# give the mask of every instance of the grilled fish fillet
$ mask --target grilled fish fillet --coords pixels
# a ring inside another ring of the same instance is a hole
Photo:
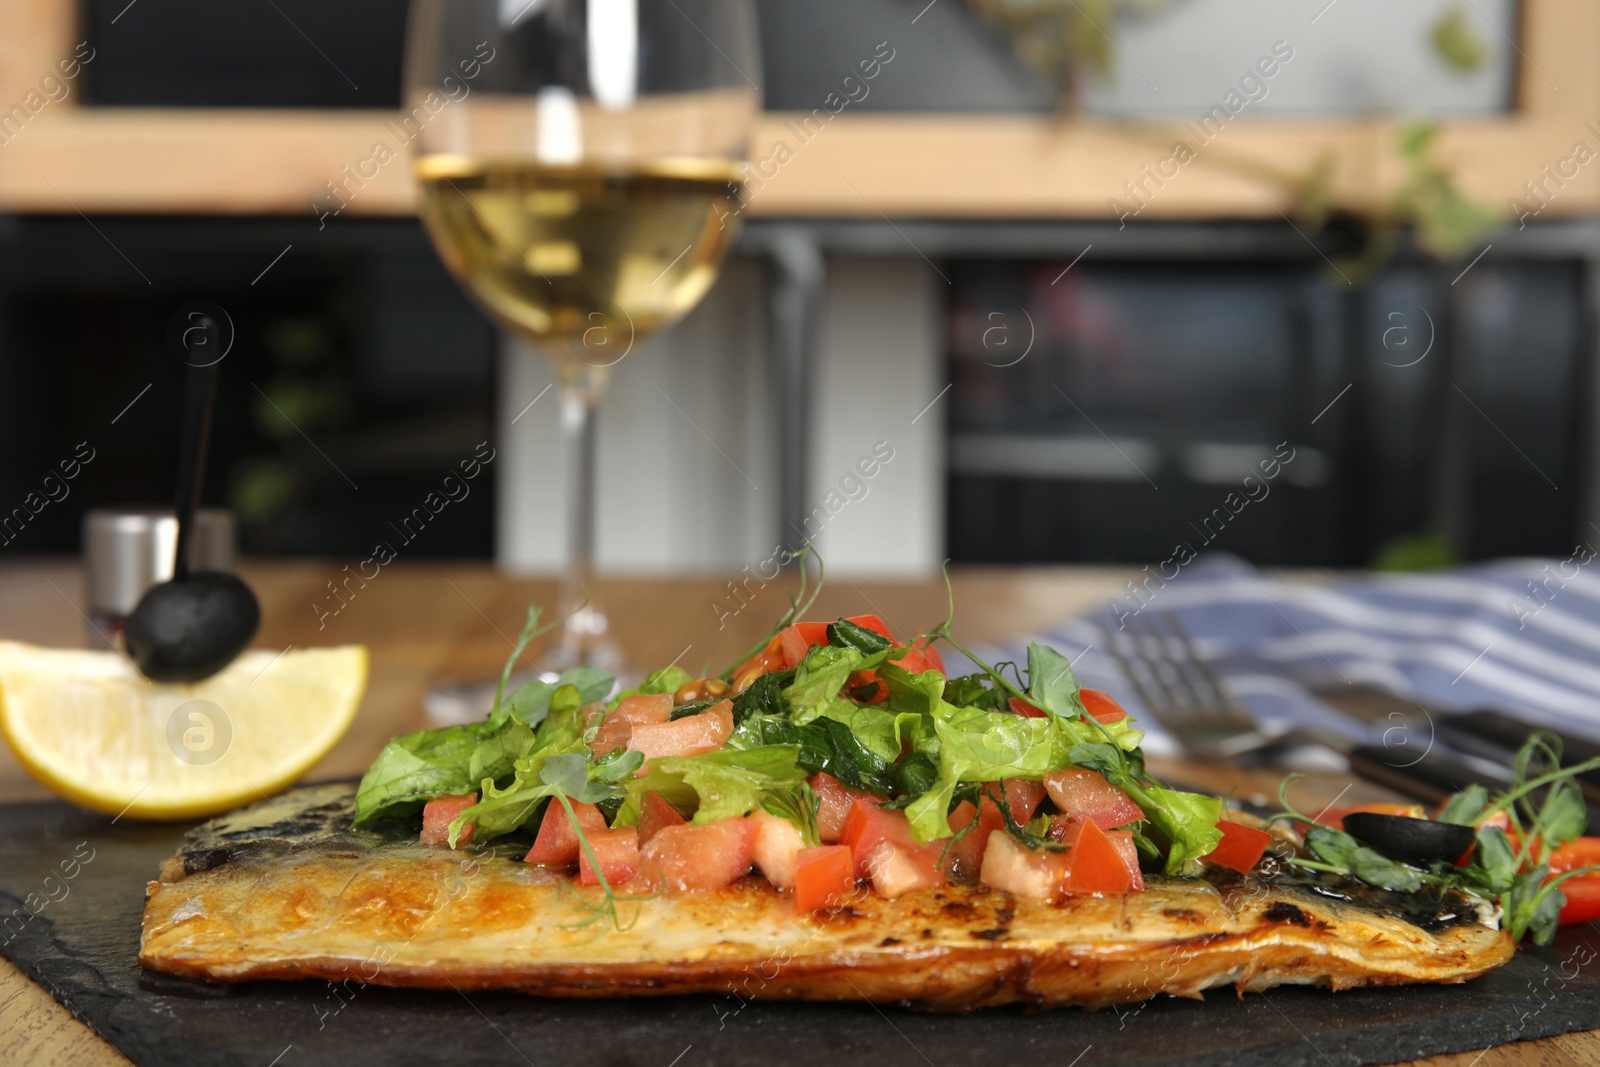
[[[873,1000],[948,1012],[1004,1004],[1105,1006],[1165,994],[1193,997],[1217,985],[1256,991],[1280,984],[1320,984],[1333,987],[1462,982],[1508,961],[1516,948],[1482,900],[1452,895],[1425,901],[1375,892],[1362,886],[1289,879],[1151,879],[1145,892],[1114,898],[1070,898],[1059,906],[981,887],[950,886],[886,900],[864,890],[847,906],[805,917],[762,879],[748,878],[721,891],[618,900],[614,919],[602,912],[601,893],[503,855],[462,853],[349,829],[353,790],[336,786],[304,789],[198,828],[149,888],[140,958],[147,969],[215,982],[301,978],[464,990],[505,988],[561,998],[723,992],[756,999]]]

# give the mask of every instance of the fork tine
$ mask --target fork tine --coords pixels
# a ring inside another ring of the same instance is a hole
[[[1190,635],[1178,617],[1170,610],[1163,613],[1169,626],[1177,637],[1185,660],[1209,694],[1209,699],[1203,700],[1219,723],[1253,728],[1253,724],[1226,692],[1218,678],[1198,651]]]
[[[1191,636],[1176,615],[1168,610],[1147,618],[1127,617],[1117,633],[1101,626],[1109,648],[1143,702],[1183,748],[1196,752],[1226,752],[1230,747],[1259,734],[1259,729],[1249,714],[1232,701],[1198,651]]]
[[[1132,636],[1121,629],[1115,632],[1107,627],[1102,627],[1108,646],[1123,672],[1148,710],[1172,732],[1177,733],[1179,729],[1169,721],[1168,710],[1164,702],[1156,697],[1146,686],[1140,672],[1130,660],[1123,645],[1125,640],[1133,645],[1135,655],[1140,657],[1143,665],[1142,654]]]

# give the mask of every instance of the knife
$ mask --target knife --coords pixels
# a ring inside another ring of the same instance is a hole
[[[1452,713],[1424,706],[1383,691],[1363,689],[1355,695],[1363,714],[1353,716],[1368,722],[1381,722],[1386,711],[1425,712],[1432,726],[1428,745],[1419,757],[1408,746],[1350,745],[1348,740],[1325,738],[1320,731],[1310,731],[1318,743],[1344,753],[1352,773],[1432,806],[1475,783],[1493,791],[1505,791],[1515,783],[1512,764],[1515,753],[1536,729],[1555,734],[1563,741],[1563,763],[1575,763],[1600,754],[1600,745],[1532,724],[1501,711],[1483,710],[1467,713]],[[1600,771],[1579,776],[1579,787],[1584,791],[1589,825],[1600,829]],[[1318,693],[1337,708],[1336,698],[1350,699],[1350,693]]]

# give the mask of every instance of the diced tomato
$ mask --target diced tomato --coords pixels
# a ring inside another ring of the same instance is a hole
[[[667,756],[689,756],[703,754],[721,749],[732,733],[734,727],[731,701],[725,700],[707,710],[669,722],[633,726],[628,748],[644,753],[647,759]]]
[[[1069,870],[1069,853],[1030,850],[1005,832],[991,835],[983,856],[981,878],[982,883],[1025,897],[1050,901],[1060,895]]]
[[[893,641],[893,636],[887,624],[878,616],[874,614],[868,614],[850,617],[846,620],[878,634],[888,640]]]
[[[1103,724],[1110,724],[1126,718],[1126,711],[1104,692],[1085,688],[1080,690],[1080,696],[1089,714]],[[1008,706],[1013,713],[1026,717],[1041,718],[1046,717],[1047,712],[1027,698],[1011,697],[1008,701]]]
[[[781,652],[783,669],[797,668],[812,646],[828,644],[827,629],[829,622],[799,622],[784,628],[776,638]],[[892,641],[893,637],[884,621],[876,615],[851,616],[847,621],[875,632]]]
[[[985,848],[992,833],[1003,828],[1003,821],[998,807],[991,799],[983,798],[981,811],[965,800],[959,803],[949,817],[949,822],[956,835],[956,839],[945,842],[943,870],[949,881],[973,884],[980,879]],[[977,825],[966,831],[976,817]]]
[[[654,791],[648,791],[642,796],[640,812],[636,825],[640,844],[647,842],[660,830],[665,827],[684,824],[687,820],[677,810],[658,793]]]
[[[1343,820],[1346,815],[1362,812],[1418,818],[1428,818],[1423,805],[1383,802],[1372,802],[1358,805],[1327,809],[1318,817],[1318,821],[1326,825],[1343,830]]]
[[[1139,892],[1145,888],[1143,876],[1139,866],[1139,858],[1132,831],[1122,830],[1107,831],[1107,836],[1118,851],[1130,874],[1132,892]]]
[[[580,851],[577,837],[566,809],[558,799],[551,799],[546,807],[535,842],[525,857],[525,862],[540,864],[564,865],[576,862]],[[604,816],[595,805],[573,801],[572,806],[579,826],[587,836],[607,829]]]
[[[879,846],[886,843],[898,846],[906,855],[895,860],[906,859],[942,883],[943,879],[937,868],[944,845],[942,839],[920,844],[914,840],[908,819],[902,811],[884,811],[875,800],[857,798],[852,804],[841,835],[841,842],[851,849],[857,878],[872,878],[871,862]]]
[[[643,847],[640,867],[645,874],[658,876],[665,888],[672,890],[708,890],[724,886],[745,875],[750,867],[757,829],[756,821],[744,818],[727,818],[703,825],[686,824],[661,828]]]
[[[639,843],[637,829],[632,826],[585,832],[585,836],[607,882],[613,885],[628,881],[637,873],[639,858]],[[589,858],[580,845],[579,852],[579,875],[581,884],[594,885],[600,883]]]
[[[888,699],[888,686],[882,680],[876,670],[854,671],[846,681],[845,691],[861,704],[882,704]]]
[[[909,845],[885,840],[874,847],[867,856],[867,871],[874,888],[881,896],[892,899],[911,891],[945,885],[945,879],[937,864],[940,848],[931,848],[927,845]]]
[[[1142,820],[1145,814],[1126,793],[1111,784],[1098,772],[1085,768],[1070,767],[1044,775],[1044,786],[1059,810],[1065,814],[1093,820],[1105,831]]]
[[[878,798],[846,789],[838,780],[825,772],[820,772],[810,779],[810,785],[818,800],[818,818],[819,836],[824,844],[838,843],[852,803],[858,798],[875,803],[882,803]]]
[[[621,699],[613,715],[626,719],[635,724],[657,724],[667,722],[670,718],[673,707],[673,696],[669,694],[635,694]]]
[[[1139,858],[1132,831],[1122,830],[1106,831],[1106,836],[1116,848],[1131,878],[1131,891],[1141,891],[1144,887],[1144,880],[1139,865]],[[1065,842],[1075,841],[1080,830],[1078,824],[1081,820],[1073,816],[1057,815],[1052,818],[1048,836],[1055,840]]]
[[[421,844],[449,846],[449,826],[461,812],[477,803],[478,797],[477,793],[438,797],[427,802],[423,811],[423,825],[420,837]],[[457,848],[470,843],[475,826],[469,822],[464,828],[457,842]]]
[[[1123,852],[1093,819],[1075,820],[1076,834],[1068,836],[1070,868],[1063,885],[1064,892],[1076,895],[1121,895],[1133,890],[1133,878]]]
[[[1559,921],[1563,925],[1595,921],[1600,918],[1600,874],[1577,875],[1561,883],[1560,888],[1565,897],[1565,902],[1560,912]]]
[[[1046,787],[1042,783],[1023,778],[1010,778],[1003,781],[1004,793],[1013,821],[1021,825],[1029,821],[1047,795]]]
[[[1575,839],[1555,849],[1548,860],[1551,874],[1557,874],[1587,866],[1600,866],[1600,837],[1584,836]]]
[[[810,912],[819,908],[834,906],[849,896],[855,888],[854,864],[849,848],[840,844],[802,849],[795,857],[794,903],[798,912]]]
[[[1010,697],[1007,702],[1012,713],[1025,717],[1036,718],[1043,718],[1047,716],[1047,712],[1022,697]]]
[[[602,722],[590,746],[596,757],[603,756],[619,748],[627,748],[630,742],[633,725],[630,721],[613,715]]]
[[[591,745],[597,755],[603,755],[617,748],[628,747],[634,726],[665,723],[669,720],[674,701],[670,694],[636,694],[622,699],[615,711],[609,712],[601,724]]]
[[[805,847],[800,830],[793,822],[758,808],[750,817],[758,825],[752,855],[754,863],[774,886],[787,889],[794,887],[796,855]]]
[[[1128,713],[1105,692],[1087,688],[1080,688],[1079,694],[1087,712],[1099,722],[1108,725],[1126,718]]]
[[[1216,825],[1223,833],[1222,840],[1212,852],[1202,857],[1204,861],[1242,873],[1249,873],[1256,865],[1272,840],[1272,835],[1265,831],[1229,820],[1220,820]]]
[[[801,622],[786,627],[779,633],[784,669],[796,668],[813,646],[827,643],[826,629],[828,624],[824,622]]]
[[[928,637],[919,637],[911,643],[907,652],[899,662],[901,668],[912,674],[917,674],[929,669],[933,669],[944,673],[945,669],[941,656]]]

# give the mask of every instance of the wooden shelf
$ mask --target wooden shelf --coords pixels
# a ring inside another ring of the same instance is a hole
[[[1123,183],[1144,179],[1149,194],[1139,219],[1271,218],[1290,207],[1282,178],[1302,175],[1325,153],[1339,161],[1334,180],[1347,196],[1372,199],[1384,196],[1401,180],[1397,120],[1236,121],[1205,146],[1174,122],[1171,126],[1073,122],[1029,116],[841,115],[806,142],[796,135],[793,115],[766,116],[753,141],[755,160],[772,160],[781,142],[793,155],[749,195],[757,216],[1114,219],[1113,198],[1135,207]],[[0,149],[0,211],[39,213],[311,215],[326,197],[323,185],[371,154],[378,142],[401,146],[384,113],[361,112],[105,109],[79,108],[73,96],[45,107]],[[1600,69],[1590,52],[1600,36],[1600,6],[1589,0],[1525,0],[1518,110],[1504,118],[1444,122],[1438,150],[1470,194],[1501,207],[1583,141],[1600,151],[1600,135],[1584,125],[1600,115]],[[0,15],[0,110],[22,98],[75,44],[75,10],[70,0],[13,0]],[[414,210],[407,156],[402,152],[361,189],[346,209],[349,214],[402,216]],[[1600,167],[1590,166],[1569,179],[1541,218],[1600,212]],[[1160,186],[1143,175],[1170,154],[1181,137],[1198,153]]]

